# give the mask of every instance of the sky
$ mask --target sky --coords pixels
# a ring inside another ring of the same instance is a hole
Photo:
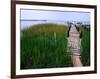
[[[64,21],[81,21],[90,22],[90,13],[88,12],[78,12],[64,11],[57,11],[43,10],[35,10],[25,9],[21,9],[21,21],[22,19],[27,20],[51,20]]]

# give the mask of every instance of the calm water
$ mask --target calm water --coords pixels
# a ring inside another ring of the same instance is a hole
[[[27,28],[31,26],[36,24],[49,23],[60,24],[67,25],[67,22],[63,21],[35,21],[29,20],[31,21],[25,20],[21,20],[21,29]],[[89,24],[89,22],[82,22],[85,24]],[[78,22],[72,21],[72,23],[76,23]]]

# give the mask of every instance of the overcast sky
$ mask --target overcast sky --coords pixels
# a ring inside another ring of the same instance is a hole
[[[63,11],[57,11],[43,10],[29,10],[21,9],[21,21],[22,19],[27,20],[52,20],[65,21],[83,21],[87,22],[85,21],[90,22],[90,13],[88,12],[77,12]]]

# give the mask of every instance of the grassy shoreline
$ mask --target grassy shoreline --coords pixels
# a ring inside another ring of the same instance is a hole
[[[44,68],[66,67],[71,67],[72,65],[71,57],[70,56],[68,52],[65,51],[67,51],[67,47],[66,32],[66,28],[67,30],[66,26],[62,25],[52,24],[38,24],[40,25],[36,25],[27,29],[22,30],[23,36],[21,36],[21,69],[27,69]],[[55,34],[56,32],[56,40],[55,37],[54,32]]]

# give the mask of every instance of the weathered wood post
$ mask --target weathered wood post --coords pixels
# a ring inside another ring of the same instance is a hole
[[[54,36],[55,42],[56,44],[56,32],[54,32]]]

